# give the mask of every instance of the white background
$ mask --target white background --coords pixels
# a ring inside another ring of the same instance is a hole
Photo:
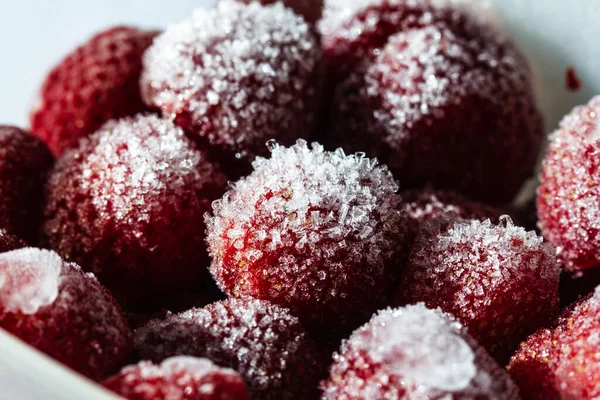
[[[2,20],[0,24],[0,123],[25,124],[29,107],[33,102],[37,89],[48,70],[77,44],[85,40],[93,33],[110,25],[121,23],[135,24],[144,27],[164,27],[169,23],[184,19],[195,7],[212,5],[213,0],[105,0],[101,1],[69,0],[0,0]],[[553,130],[558,120],[574,105],[587,101],[593,94],[600,93],[600,0],[490,0],[502,16],[511,34],[515,36],[532,60],[538,72],[541,92],[540,101],[548,117],[548,129]],[[568,93],[564,88],[564,71],[569,64],[574,66],[584,82],[583,90],[575,94]]]

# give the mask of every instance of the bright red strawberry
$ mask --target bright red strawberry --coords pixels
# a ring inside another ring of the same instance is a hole
[[[597,399],[600,394],[600,356],[598,352],[600,341],[600,288],[597,288],[594,294],[564,311],[555,328],[541,330],[530,336],[513,357],[508,367],[509,372],[519,387],[523,400],[547,400],[570,399],[586,400]]]
[[[140,97],[139,82],[142,65],[142,55],[152,42],[158,31],[144,31],[133,27],[119,26],[100,32],[70,54],[50,72],[42,86],[39,96],[39,102],[31,114],[30,121],[33,133],[43,139],[49,146],[55,155],[60,155],[66,149],[74,146],[80,138],[92,133],[108,120],[135,114],[147,110]]]
[[[600,216],[600,159],[597,154],[600,143],[600,97],[596,97],[586,105],[576,108],[562,121],[559,129],[551,136],[547,154],[544,160],[537,200],[540,228],[545,237],[557,247],[559,260],[565,265],[566,270],[575,272],[600,269],[600,227],[598,223]]]

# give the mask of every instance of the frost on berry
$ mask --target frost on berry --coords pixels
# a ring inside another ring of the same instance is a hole
[[[600,397],[600,358],[597,351],[600,340],[600,289],[597,288],[594,294],[565,310],[554,328],[540,330],[528,338],[513,357],[508,367],[509,372],[517,384],[524,399],[572,399],[591,400]]]
[[[44,233],[48,245],[60,254],[96,274],[98,278],[119,296],[135,303],[139,299],[154,299],[153,295],[163,295],[198,286],[207,274],[208,257],[205,250],[203,214],[210,209],[211,202],[222,194],[226,180],[217,167],[171,122],[152,115],[140,116],[110,122],[93,135],[82,140],[78,149],[67,152],[59,160],[47,186]]]
[[[224,197],[213,204],[213,216],[207,217],[209,251],[213,259],[210,270],[221,288],[232,297],[246,295],[271,301],[292,309],[309,329],[323,333],[353,328],[367,319],[384,304],[394,283],[393,275],[402,252],[403,238],[400,220],[398,186],[387,168],[361,154],[347,156],[341,149],[330,153],[317,143],[310,147],[302,140],[288,148],[271,143],[272,154],[270,159],[258,158],[254,163],[254,173],[236,183]]]
[[[309,25],[281,3],[264,6],[256,2],[247,5],[232,1],[222,1],[213,10],[197,9],[190,19],[169,27],[165,33],[158,37],[144,57],[144,70],[141,81],[143,97],[146,103],[161,110],[164,116],[172,118],[200,142],[210,146],[211,152],[232,177],[238,177],[248,172],[249,162],[257,155],[266,155],[265,141],[275,139],[290,145],[298,137],[308,138],[313,130],[318,99],[317,93],[320,52],[317,39]]]
[[[54,163],[53,157],[46,145],[40,140],[26,132],[16,127],[0,125],[0,183],[0,228],[29,242],[34,243],[37,239],[42,211],[43,186],[49,171]]]
[[[0,254],[0,327],[17,336],[26,342],[77,371],[93,379],[100,379],[122,367],[128,360],[131,350],[131,333],[121,312],[113,297],[101,286],[93,275],[84,273],[77,265],[65,262],[54,252],[31,248],[26,248]]]
[[[330,377],[323,385],[324,392],[323,399],[346,399],[350,400],[371,399],[377,400],[392,399],[518,399],[518,391],[505,372],[453,317],[438,310],[429,310],[421,303],[407,307],[380,311],[365,325],[353,333],[334,356],[334,362],[330,369]]]
[[[63,260],[55,253],[47,250],[29,249],[23,249],[0,254],[0,302],[5,312],[10,313],[35,314],[42,307],[52,304],[58,295],[59,276],[62,268]]]
[[[539,224],[543,234],[557,247],[559,259],[569,271],[581,271],[595,269],[600,265],[600,206],[597,201],[600,196],[600,174],[599,169],[600,161],[596,155],[600,140],[600,97],[596,97],[586,105],[575,108],[561,123],[559,129],[551,136],[547,154],[544,160],[537,200]]]
[[[179,314],[170,315],[162,321],[156,320],[137,330],[135,336],[135,345],[141,357],[157,362],[174,355],[185,355],[208,358],[219,365],[232,368],[240,373],[255,399],[316,399],[318,382],[325,368],[311,341],[297,319],[288,310],[261,300],[245,299],[229,299],[212,304],[202,308],[195,308]]]
[[[452,314],[468,328],[471,335],[501,363],[506,362],[522,340],[537,329],[552,323],[558,313],[558,289],[560,269],[556,260],[554,247],[535,234],[514,225],[508,216],[502,216],[499,226],[487,221],[456,222],[448,229],[421,236],[413,247],[407,264],[401,273],[402,277],[398,292],[399,304],[408,304],[423,300],[429,307],[438,307]]]
[[[362,151],[386,164],[405,187],[420,186],[429,183],[438,189],[455,190],[473,199],[499,204],[510,201],[533,171],[544,133],[543,119],[534,98],[530,69],[524,57],[503,33],[472,18],[467,18],[458,23],[432,23],[394,33],[382,47],[352,70],[336,89],[331,126],[328,139],[331,146],[341,146],[347,151]]]
[[[157,365],[147,361],[143,361],[137,364],[125,367],[119,374],[104,381],[103,385],[118,394],[130,400],[250,400],[243,381],[237,373],[230,369],[218,367],[209,360],[185,356],[177,356],[165,360]]]

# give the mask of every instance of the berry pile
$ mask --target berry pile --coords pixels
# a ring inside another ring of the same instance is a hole
[[[490,14],[473,0],[220,0],[212,10],[197,9],[190,18],[158,32],[118,26],[99,33],[74,51],[48,74],[31,117],[31,132],[0,125],[0,327],[80,373],[129,400],[323,400],[450,399],[459,400],[600,399],[600,287],[600,244],[600,97],[573,111],[551,138],[536,199],[516,196],[533,174],[545,127],[533,93],[532,74],[525,58]]]

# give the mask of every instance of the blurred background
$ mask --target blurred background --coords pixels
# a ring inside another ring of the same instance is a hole
[[[117,24],[132,24],[144,27],[162,27],[187,17],[195,7],[211,7],[215,0],[105,0],[101,2],[91,2],[76,0],[28,0],[12,1],[4,0],[2,12],[4,16],[0,29],[0,52],[1,56],[0,79],[0,123],[26,125],[28,112],[35,99],[35,94],[47,71],[75,46],[100,29]],[[600,46],[597,42],[600,37],[600,13],[596,12],[600,0],[485,0],[497,11],[507,29],[530,58],[537,73],[541,104],[547,116],[549,132],[554,129],[559,119],[575,105],[587,102],[592,95],[600,93]],[[567,91],[565,83],[565,73],[568,67],[573,67],[582,84],[581,90],[574,92]]]

